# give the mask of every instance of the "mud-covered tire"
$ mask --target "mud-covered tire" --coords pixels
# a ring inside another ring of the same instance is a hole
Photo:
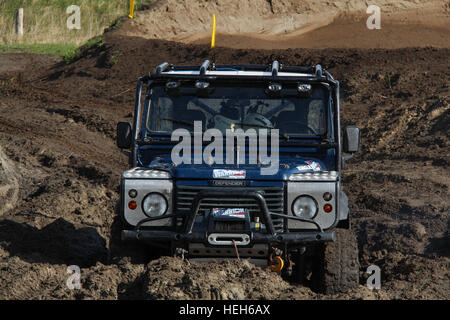
[[[359,285],[359,270],[358,249],[356,236],[351,230],[345,229],[336,229],[336,241],[325,244],[321,249],[318,256],[318,267],[316,270],[316,286],[319,291],[326,294],[332,294],[344,292]]]

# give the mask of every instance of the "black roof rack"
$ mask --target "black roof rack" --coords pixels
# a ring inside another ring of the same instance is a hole
[[[322,76],[322,68],[320,64],[318,64],[317,66],[316,64],[315,71],[316,77],[321,78]]]
[[[272,65],[272,76],[275,77],[279,74],[278,73],[280,67],[279,62],[275,60]]]
[[[309,78],[313,78],[316,80],[320,80],[324,79],[334,81],[334,80],[330,73],[323,69],[320,64],[308,67],[302,66],[282,66],[276,59],[271,65],[253,64],[237,64],[215,65],[211,68],[211,63],[209,60],[205,60],[201,65],[193,65],[179,66],[169,65],[169,63],[165,62],[159,65],[156,69],[156,75],[161,76],[163,72],[167,71],[169,69],[175,71],[198,71],[200,76],[205,76],[208,69],[209,70],[217,70],[221,71],[227,69],[237,71],[252,71],[271,72],[272,77],[279,77],[280,70],[284,73],[307,73]]]
[[[210,64],[210,62],[211,61],[207,60],[205,61],[204,61],[200,68],[200,75],[205,75],[208,68]]]
[[[169,63],[167,62],[165,62],[163,63],[158,66],[157,65],[156,72],[157,74],[161,74],[163,72],[169,67]]]

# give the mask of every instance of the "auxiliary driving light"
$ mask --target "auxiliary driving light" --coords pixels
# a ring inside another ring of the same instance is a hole
[[[300,93],[307,93],[311,91],[312,87],[310,84],[299,84],[297,88]]]
[[[180,86],[180,82],[178,81],[170,81],[166,83],[166,88],[170,90],[172,89],[176,89]]]
[[[195,87],[198,89],[199,89],[203,90],[208,88],[210,84],[209,82],[202,81],[198,81],[195,83]]]
[[[310,97],[312,93],[312,86],[309,84],[298,84],[297,89],[298,93],[299,91],[300,96],[305,97]]]
[[[270,85],[269,83],[268,89],[270,92],[275,93],[280,92],[282,89],[282,85],[277,83],[271,83]]]

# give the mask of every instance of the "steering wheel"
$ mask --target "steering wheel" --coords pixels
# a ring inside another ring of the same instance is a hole
[[[282,122],[283,125],[292,124],[297,125],[301,127],[305,127],[312,133],[316,135],[320,135],[316,131],[309,126],[308,125],[307,123],[299,121],[285,121],[287,122]]]

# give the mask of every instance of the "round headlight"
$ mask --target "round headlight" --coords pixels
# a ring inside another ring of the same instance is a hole
[[[314,218],[317,213],[318,209],[316,201],[312,198],[308,196],[300,196],[293,202],[292,206],[292,210],[293,214],[300,218],[305,219],[310,219]]]
[[[144,213],[150,217],[155,217],[160,216],[166,213],[168,206],[167,201],[165,197],[158,193],[149,193],[144,199],[142,206]]]

